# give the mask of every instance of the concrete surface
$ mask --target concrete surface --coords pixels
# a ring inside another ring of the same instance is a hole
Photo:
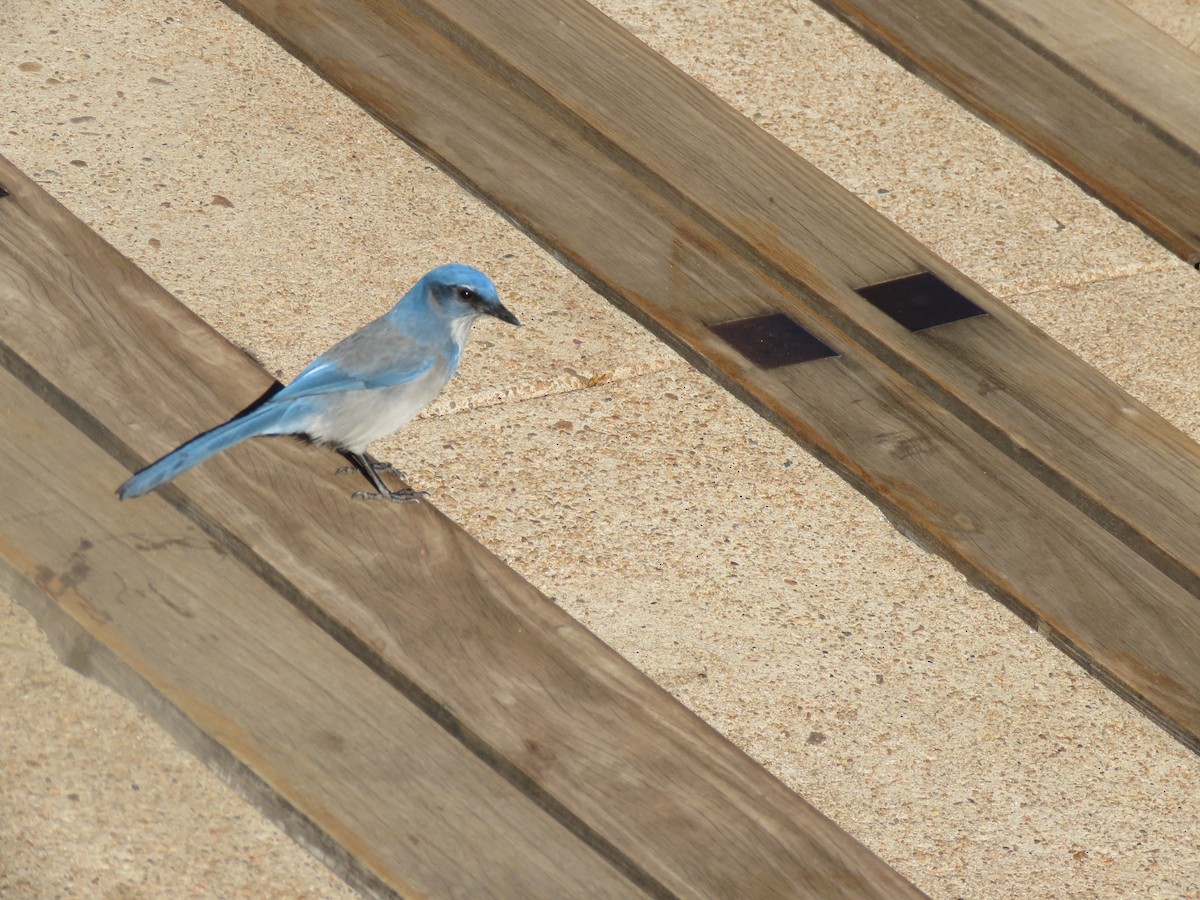
[[[580,620],[933,897],[1200,895],[1200,762],[946,566],[900,537],[868,502],[577,281],[552,259],[215,0],[12,0],[0,13],[0,150],[178,297],[282,378],[386,306],[430,265],[456,258],[488,269],[526,329],[479,326],[459,377],[428,415],[380,446],[440,507]],[[601,2],[604,11],[1182,428],[1200,438],[1200,278],[1050,169],[900,69],[808,2]],[[0,623],[0,895],[18,897],[336,897],[349,891],[120,698],[60,667],[25,611],[2,598]],[[1200,13],[1192,0],[1140,0],[1130,5],[1190,46],[1200,46]]]

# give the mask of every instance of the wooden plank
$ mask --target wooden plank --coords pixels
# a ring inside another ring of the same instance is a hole
[[[1051,57],[1063,69],[1095,87],[1097,93],[1109,99],[1113,106],[1141,119],[1147,129],[1160,132],[1164,141],[1173,141],[1196,156],[1200,142],[1200,57],[1121,3],[1108,0],[1060,0],[1052,5],[1032,0],[989,0],[989,13],[1007,29],[1020,35],[1023,41]]]
[[[490,55],[469,42],[485,37],[497,60],[488,68],[497,83],[525,78],[544,93],[535,98],[573,116],[584,140],[598,132],[609,143],[605,153],[650,183],[661,202],[680,204],[669,234],[699,229],[691,219],[702,215],[713,240],[788,287],[820,317],[1001,445],[1018,445],[1012,452],[1101,520],[1112,521],[1146,553],[1165,552],[1163,564],[1197,588],[1200,553],[1200,447],[1156,416],[1130,423],[1149,412],[898,229],[649,51],[585,4],[546,4],[532,0],[503,4],[442,0],[429,19],[483,59]],[[848,290],[923,270],[933,271],[989,311],[995,321],[937,333],[944,345],[932,353],[928,335],[913,336]],[[552,241],[572,254],[600,255],[564,224],[555,226]],[[492,183],[489,188],[512,209],[531,209],[535,200],[518,186]],[[620,229],[628,228],[631,212],[623,207],[601,207]],[[1143,468],[1120,464],[1148,454],[1153,478]],[[956,338],[982,333],[965,348],[956,345]],[[544,202],[538,209],[547,219],[556,213]],[[654,298],[641,311],[655,317]],[[570,36],[544,45],[549,34]],[[443,131],[437,138],[457,150]],[[1045,372],[1040,385],[1030,375]]]
[[[582,2],[336,0],[230,0],[233,5],[400,134],[508,215],[609,297],[835,467],[914,535],[1046,630],[1053,639],[1194,749],[1200,747],[1200,668],[1194,637],[1200,632],[1200,447]],[[843,354],[840,360],[763,373],[712,335],[706,325],[779,309]],[[856,294],[860,286],[921,271],[933,272],[990,314],[929,332],[911,333]]]
[[[173,735],[354,886],[376,896],[647,896],[642,890],[364,665],[179,511],[162,502],[132,514],[111,492],[127,471],[6,369],[0,368],[0,472],[0,583],[33,611],[65,663],[117,689],[156,717]],[[46,470],[46,448],[53,448],[53,474]]]
[[[1115,0],[816,0],[888,54],[988,122],[1017,138],[1183,259],[1200,267],[1200,58]]]
[[[117,507],[133,533],[156,534],[141,518],[174,508],[446,732],[638,888],[652,895],[882,897],[919,896],[914,888],[625,662],[426,503],[400,506],[348,502],[345,480],[331,475],[340,458],[291,441],[254,441],[219,457],[141,502]],[[251,400],[271,382],[269,378],[2,159],[0,181],[13,195],[0,203],[0,359],[86,436],[129,469]],[[111,490],[120,475],[102,480]]]
[[[367,0],[276,2],[264,27],[308,44],[296,51],[369,109],[469,183],[665,339],[693,358],[711,338],[703,324],[737,312],[700,307],[662,264],[688,242],[704,241],[784,286],[793,301],[877,358],[1014,456],[1150,552],[1161,546],[1178,575],[1199,584],[1200,532],[1193,510],[1200,508],[1200,448],[876,213],[654,54],[586,4],[512,0],[505,4],[450,0],[408,6]],[[991,313],[985,340],[932,350],[929,334],[913,335],[856,296],[854,288],[924,270],[933,271]],[[1156,475],[1120,462],[1149,453]],[[339,29],[306,29],[324,12]]]

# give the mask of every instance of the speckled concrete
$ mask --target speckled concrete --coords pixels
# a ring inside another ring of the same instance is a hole
[[[17,13],[0,13],[0,106],[7,122],[2,151],[189,306],[285,379],[335,339],[380,311],[426,267],[453,257],[487,268],[526,329],[480,324],[459,377],[429,415],[380,445],[440,507],[584,623],[933,897],[1185,896],[1200,893],[1200,762],[947,567],[900,537],[869,503],[574,279],[572,275],[215,0],[80,0],[71,4],[16,0]],[[889,61],[808,2],[604,2],[599,5],[640,37],[1189,433],[1200,438],[1200,380],[1196,375],[1200,279],[1137,230]],[[0,607],[0,892],[20,896],[339,896],[345,889],[123,701],[57,665],[22,609]],[[1195,3],[1142,0],[1130,4],[1186,44],[1200,35]]]
[[[1124,4],[1178,42],[1194,52],[1200,51],[1200,4],[1195,0],[1123,0]]]

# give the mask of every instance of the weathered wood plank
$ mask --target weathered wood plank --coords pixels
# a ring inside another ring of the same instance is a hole
[[[133,523],[173,507],[469,750],[637,887],[653,895],[889,897],[918,895],[910,885],[659,689],[427,504],[405,505],[349,503],[347,483],[331,474],[340,458],[287,440],[252,442],[215,459],[147,499],[118,508]],[[266,375],[1,159],[0,182],[14,194],[0,203],[0,361],[39,385],[38,392],[99,446],[129,469],[251,400],[270,383]]]
[[[1016,137],[1182,258],[1200,264],[1200,58],[1114,0],[816,0],[902,64],[992,124]]]
[[[647,896],[638,887],[337,643],[185,516],[163,502],[147,505],[133,514],[111,492],[126,470],[5,369],[0,368],[0,582],[32,610],[66,663],[120,691],[157,718],[173,735],[354,886],[376,896]]]
[[[340,0],[230,0],[239,9],[400,134],[502,210],[615,302],[831,463],[912,532],[1047,630],[1051,637],[1194,748],[1200,746],[1200,665],[1191,638],[1200,626],[1200,447],[779,144],[584,3]],[[812,371],[837,372],[814,387],[815,375],[759,372],[712,335],[706,324],[781,309],[843,354],[843,361],[814,363]],[[915,335],[863,300],[854,289],[916,271],[931,271],[989,312],[986,317]],[[1092,595],[1096,561],[1115,555],[1123,579]],[[927,467],[944,444],[955,446],[942,478]],[[879,429],[899,403],[907,414],[894,433]],[[980,482],[1013,497],[981,496]],[[1050,545],[1064,555],[1047,566]],[[1130,636],[1130,615],[1141,623]]]
[[[438,0],[428,18],[478,58],[496,60],[486,69],[497,84],[526,79],[538,89],[537,103],[572,117],[578,143],[604,139],[600,151],[647,186],[641,199],[677,206],[674,216],[659,214],[658,240],[689,231],[704,235],[785,286],[820,317],[1002,446],[1016,442],[1015,454],[1107,520],[1116,520],[1138,541],[1165,549],[1176,568],[1200,585],[1200,506],[1200,448],[846,191],[652,53],[586,4],[513,0],[506,4]],[[993,321],[974,323],[987,336],[961,351],[952,342],[963,329],[933,334],[950,345],[934,349],[927,334],[914,335],[857,297],[852,289],[923,270],[932,271],[990,312]],[[584,235],[557,221],[550,241],[601,272],[618,271],[598,244],[595,223]],[[535,205],[536,191],[487,179],[493,197],[516,210],[536,211],[549,223],[560,198]],[[635,213],[602,195],[590,194],[617,231],[628,228]],[[656,319],[667,304],[635,285],[633,302]],[[437,132],[437,152],[460,149],[453,135]],[[1120,462],[1149,454],[1154,475]],[[578,203],[596,183],[580,183],[570,201]],[[631,242],[606,232],[604,238],[624,251]],[[494,158],[477,172],[484,178],[499,169]],[[377,80],[371,84],[371,103],[382,102]],[[553,178],[578,177],[555,167]],[[478,129],[480,141],[495,115]],[[1188,501],[1154,503],[1157,496]],[[430,96],[429,104],[452,101]],[[486,43],[487,54],[470,43]]]
[[[1116,107],[1143,121],[1148,129],[1160,132],[1162,139],[1173,141],[1196,157],[1200,147],[1200,57],[1143,19],[1123,3],[1106,0],[1060,0],[1051,4],[1030,0],[987,0],[988,11],[1007,28],[1020,34],[1025,43],[1041,48],[1062,68],[1091,84]]]
[[[437,0],[423,16],[483,61],[495,83],[529,82],[522,94],[569,117],[581,144],[602,141],[600,152],[648,186],[642,197],[679,207],[657,230],[660,245],[665,234],[700,231],[765,274],[782,282],[818,315],[1039,474],[1188,583],[1200,591],[1200,447],[1074,357],[874,211],[631,38],[587,4],[511,0],[506,4]],[[922,270],[932,271],[990,312],[993,320],[933,335],[913,335],[857,297],[852,289]],[[592,271],[615,272],[592,234],[578,234],[568,222],[555,225],[551,244],[584,257]],[[522,184],[508,185],[487,179],[490,195],[510,208],[537,212],[548,223],[557,213]],[[628,227],[634,214],[605,196],[599,195],[616,230]],[[646,314],[660,318],[665,303],[637,288],[632,301]],[[496,116],[472,109],[480,141]],[[460,149],[454,135],[436,133],[437,152]],[[1181,174],[1200,193],[1200,167]],[[498,169],[494,160],[475,171],[484,179]],[[575,204],[597,186],[593,181],[579,186]],[[984,334],[960,349],[956,335]],[[370,102],[384,102],[377,74]],[[1193,222],[1200,218],[1200,204],[1187,209]],[[556,180],[576,175],[552,167]],[[604,235],[623,251],[628,242]],[[427,97],[444,107],[449,98]]]

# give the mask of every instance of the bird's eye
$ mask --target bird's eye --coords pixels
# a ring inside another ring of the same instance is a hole
[[[459,287],[457,290],[457,296],[461,301],[469,303],[473,301],[476,297],[475,292],[466,287]]]

